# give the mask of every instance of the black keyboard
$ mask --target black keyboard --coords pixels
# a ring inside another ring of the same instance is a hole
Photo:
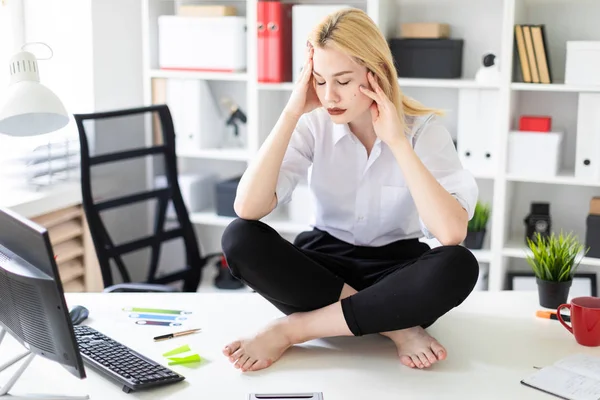
[[[124,393],[129,393],[135,390],[145,389],[174,383],[184,380],[184,377],[154,361],[136,352],[130,348],[118,342],[88,326],[81,325],[73,327],[82,357],[87,365],[122,384]]]

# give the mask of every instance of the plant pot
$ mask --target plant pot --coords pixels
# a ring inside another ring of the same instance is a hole
[[[483,243],[485,238],[486,230],[480,231],[468,231],[466,237],[464,241],[464,246],[470,249],[480,249],[483,247]]]
[[[547,308],[556,310],[558,306],[567,302],[568,295],[572,284],[572,280],[562,282],[558,282],[542,280],[536,277],[536,281],[538,288],[539,301],[541,306]]]

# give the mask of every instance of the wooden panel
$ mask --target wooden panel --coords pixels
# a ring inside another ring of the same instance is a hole
[[[57,225],[82,216],[82,211],[81,206],[75,206],[60,210],[34,218],[31,220],[49,229],[50,228]]]
[[[49,229],[50,240],[53,246],[57,245],[64,242],[74,238],[80,237],[83,232],[82,223],[81,225],[80,217],[60,224],[53,227]]]
[[[85,282],[86,292],[101,292],[104,288],[103,281],[98,260],[89,229],[86,217],[82,218],[83,226],[83,236],[82,236],[84,248],[84,254]]]
[[[82,278],[79,278],[63,284],[63,291],[66,292],[81,292],[85,291],[85,289],[84,282]]]
[[[85,273],[85,269],[83,263],[83,257],[79,257],[67,262],[66,262],[59,266],[59,272],[62,283],[64,284],[73,280],[84,277]]]
[[[83,244],[81,238],[75,238],[77,239],[72,239],[57,245],[54,248],[57,263],[59,268],[67,262],[72,260],[77,257],[82,256],[84,253]]]

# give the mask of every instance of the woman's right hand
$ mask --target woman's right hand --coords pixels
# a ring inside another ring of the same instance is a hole
[[[307,47],[307,54],[306,61],[299,79],[296,83],[292,93],[284,111],[298,118],[304,114],[310,112],[321,105],[316,93],[313,82],[313,60],[314,48],[309,44]]]

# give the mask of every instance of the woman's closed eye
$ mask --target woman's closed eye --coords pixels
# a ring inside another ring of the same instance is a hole
[[[344,82],[340,82],[338,81],[337,83],[343,86],[344,85],[346,85],[351,81],[349,80]],[[317,80],[317,85],[323,85],[327,82],[318,82]]]

